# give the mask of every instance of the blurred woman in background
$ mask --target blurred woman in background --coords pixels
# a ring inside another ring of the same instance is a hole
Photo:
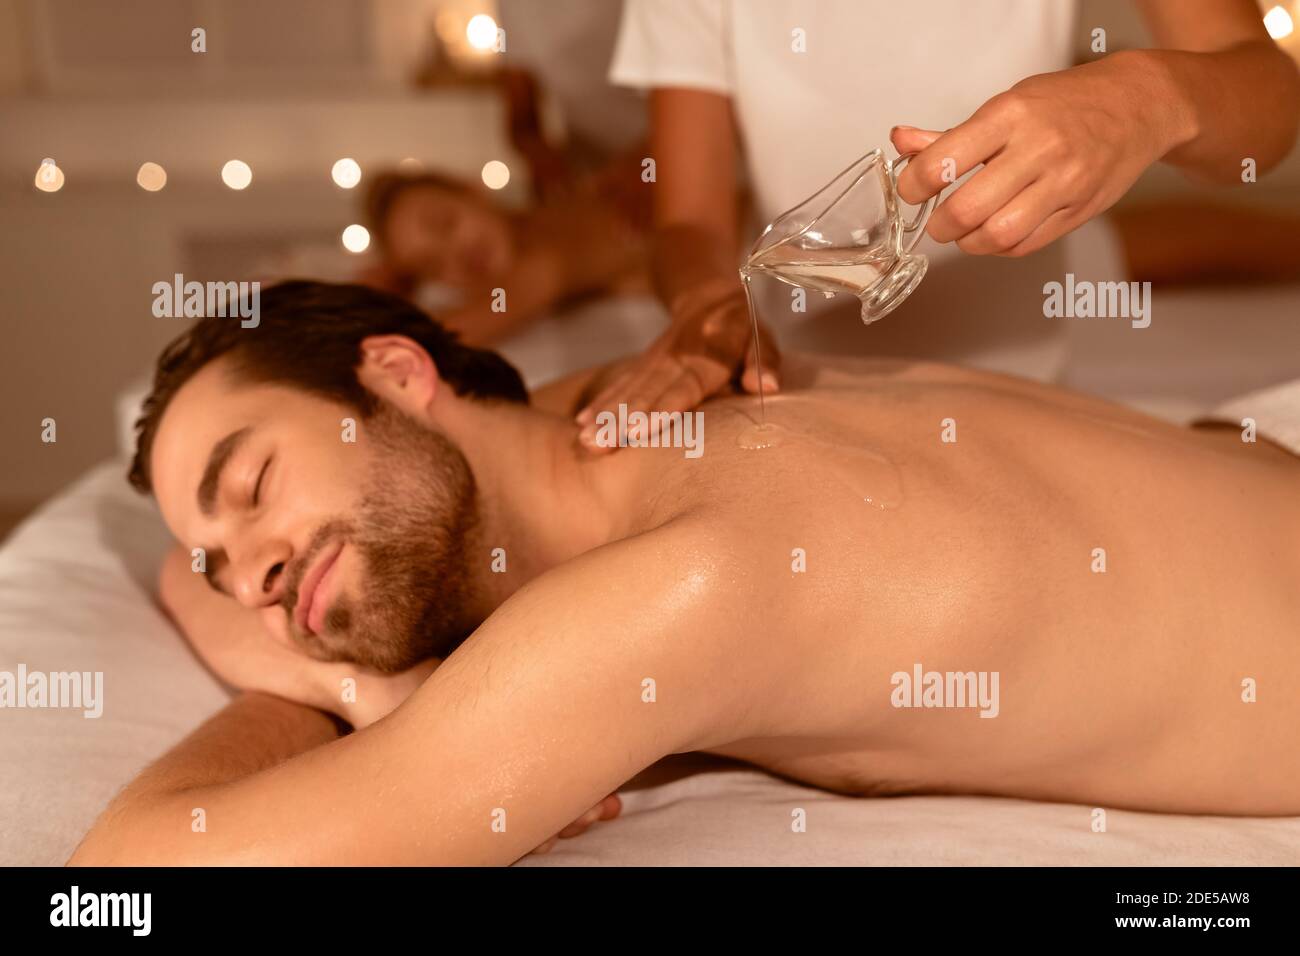
[[[536,318],[585,298],[633,289],[643,283],[648,250],[646,224],[648,193],[639,210],[634,203],[621,202],[597,181],[584,182],[559,197],[519,211],[505,208],[485,188],[436,173],[383,173],[374,180],[367,197],[367,214],[381,262],[362,276],[364,281],[431,306],[443,323],[472,345],[490,345],[508,337]],[[425,284],[434,285],[436,298],[420,293]]]

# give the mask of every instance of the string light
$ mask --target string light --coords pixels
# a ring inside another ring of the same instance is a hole
[[[36,174],[34,182],[37,188],[46,192],[58,192],[64,184],[65,180],[63,171],[56,166],[54,159],[46,158],[42,162]]]
[[[247,164],[239,160],[230,160],[222,168],[221,175],[223,182],[230,188],[234,190],[243,190],[251,183],[252,175],[252,170]]]
[[[139,186],[146,191],[155,192],[161,190],[166,185],[167,177],[165,169],[159,164],[151,162],[145,162],[139,168],[136,179]]]
[[[360,181],[362,172],[358,163],[349,157],[338,160],[332,167],[331,175],[335,184],[344,189],[353,189]]]
[[[364,226],[357,224],[352,224],[344,229],[341,238],[342,244],[349,252],[356,253],[364,252],[370,245],[370,234]]]

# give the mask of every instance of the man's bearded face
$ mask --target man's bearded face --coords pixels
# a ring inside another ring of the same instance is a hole
[[[367,419],[346,406],[291,387],[243,382],[216,363],[201,369],[175,396],[163,417],[154,446],[152,476],[159,504],[171,529],[187,546],[205,548],[210,583],[258,611],[272,635],[321,660],[347,660],[382,671],[399,671],[431,656],[446,656],[476,625],[474,583],[467,557],[478,544],[479,516],[476,482],[464,454],[450,439],[384,403]],[[355,441],[345,440],[347,419],[355,421]]]

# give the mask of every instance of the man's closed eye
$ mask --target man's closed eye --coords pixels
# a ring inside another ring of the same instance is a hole
[[[258,474],[252,496],[252,505],[255,509],[260,503],[261,492],[264,480],[272,460],[268,458],[262,467]]]

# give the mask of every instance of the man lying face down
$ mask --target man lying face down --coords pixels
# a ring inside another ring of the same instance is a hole
[[[529,403],[517,376],[498,356],[464,348],[403,301],[355,287],[296,282],[265,291],[257,330],[207,318],[165,352],[142,424],[133,481],[152,491],[181,546],[162,571],[162,600],[212,668],[246,692],[126,788],[86,838],[74,863],[505,863],[615,810],[603,797],[664,755],[696,749],[735,758],[810,784],[848,794],[981,793],[1160,811],[1270,815],[1300,813],[1300,771],[1293,757],[1299,683],[1300,463],[1269,442],[1243,444],[1235,431],[1182,430],[1088,397],[999,376],[919,363],[785,362],[782,395],[768,400],[768,447],[752,448],[757,399],[730,395],[703,404],[706,454],[692,459],[673,447],[633,447],[598,456],[582,449],[569,410],[598,380],[584,375]],[[186,822],[198,804],[237,823],[193,840]],[[331,712],[358,728],[341,739]]]

